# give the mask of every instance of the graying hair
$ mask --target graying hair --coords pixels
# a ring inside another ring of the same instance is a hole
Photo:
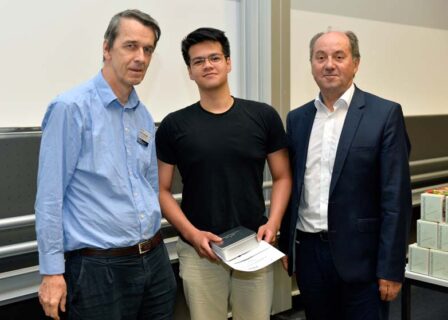
[[[107,41],[109,48],[112,48],[118,34],[120,22],[122,18],[134,19],[138,21],[143,24],[143,25],[152,29],[155,35],[155,39],[154,46],[156,46],[159,39],[161,35],[161,31],[159,26],[156,20],[149,15],[139,10],[135,9],[130,9],[120,12],[113,16],[109,23],[108,27],[104,35],[104,40]]]
[[[355,33],[351,31],[344,31],[343,33],[348,37],[351,49],[351,54],[353,58],[353,59],[358,60],[360,59],[359,42],[357,37]],[[333,30],[329,30],[325,32],[320,32],[313,36],[311,40],[310,41],[309,47],[310,51],[310,61],[312,60],[313,52],[316,41],[323,35],[330,32],[333,32]]]

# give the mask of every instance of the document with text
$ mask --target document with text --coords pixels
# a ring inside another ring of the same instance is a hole
[[[249,272],[256,271],[261,269],[273,263],[284,256],[284,254],[273,246],[262,240],[257,247],[229,261],[222,259],[223,262],[235,270]]]

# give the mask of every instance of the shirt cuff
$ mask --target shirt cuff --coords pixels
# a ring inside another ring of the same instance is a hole
[[[39,270],[41,275],[50,275],[63,274],[65,271],[65,266],[64,255],[63,253],[49,254],[45,254],[39,253]]]

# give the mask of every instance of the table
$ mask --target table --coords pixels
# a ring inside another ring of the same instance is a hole
[[[413,285],[441,292],[448,293],[448,280],[437,278],[432,277],[427,275],[416,273],[409,270],[409,266],[407,264],[405,274],[405,280],[403,284],[402,292],[401,297],[401,308],[402,320],[411,320],[411,286]]]

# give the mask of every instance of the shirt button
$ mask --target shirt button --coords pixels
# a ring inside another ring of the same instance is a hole
[[[144,215],[142,213],[140,216],[141,221],[142,220],[144,219]]]
[[[128,129],[130,128],[126,127],[125,130],[127,132],[130,130]]]
[[[139,193],[135,192],[134,195],[136,197],[139,195],[137,194]]]

